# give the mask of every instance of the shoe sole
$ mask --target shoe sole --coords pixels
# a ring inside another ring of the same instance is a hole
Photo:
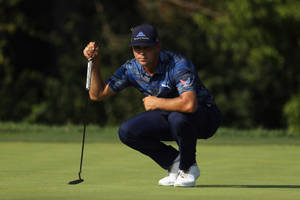
[[[157,183],[161,186],[174,186],[174,182],[173,184],[165,184]]]
[[[165,185],[159,184],[159,186],[166,186],[167,187],[174,186],[174,184],[170,185]]]
[[[174,187],[194,187],[196,183],[197,182],[192,182],[194,183],[186,184],[174,184]]]
[[[194,187],[196,185],[196,181],[199,177],[200,176],[200,172],[199,175],[196,177],[195,182],[193,182],[186,184],[178,184],[174,183],[174,187]]]

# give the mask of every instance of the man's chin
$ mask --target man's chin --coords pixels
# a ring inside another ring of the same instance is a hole
[[[148,62],[144,61],[139,61],[139,63],[143,66],[147,66]]]

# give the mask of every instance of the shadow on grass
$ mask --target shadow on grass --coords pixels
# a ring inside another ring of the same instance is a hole
[[[210,188],[275,188],[276,189],[280,188],[284,189],[285,188],[289,188],[289,189],[291,188],[300,189],[300,185],[198,185],[195,187]]]

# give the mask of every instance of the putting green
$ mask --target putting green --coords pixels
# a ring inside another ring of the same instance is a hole
[[[14,141],[0,142],[0,200],[39,200],[56,199],[60,200],[93,199],[117,199],[139,200],[182,199],[226,199],[230,200],[277,199],[300,199],[300,145],[280,144],[280,138],[276,144],[252,144],[244,145],[249,139],[245,138],[242,145],[237,144],[231,145],[220,142],[216,143],[199,142],[197,148],[197,160],[201,171],[201,175],[197,182],[197,186],[193,188],[179,188],[158,186],[157,181],[166,174],[163,170],[148,158],[118,142],[105,142],[87,143],[85,150],[82,176],[86,180],[82,183],[77,185],[67,185],[69,181],[77,179],[81,147],[81,143],[33,142],[20,142]]]

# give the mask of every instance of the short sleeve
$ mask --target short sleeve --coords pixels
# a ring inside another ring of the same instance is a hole
[[[126,69],[125,65],[122,65],[112,76],[111,78],[110,78],[106,81],[109,86],[116,92],[120,91],[125,88],[128,87],[129,83],[128,78],[126,73]]]
[[[196,78],[195,73],[193,69],[194,68],[192,63],[185,60],[176,65],[174,72],[174,78],[176,86],[177,89],[179,94],[181,94],[187,91],[196,91]]]

